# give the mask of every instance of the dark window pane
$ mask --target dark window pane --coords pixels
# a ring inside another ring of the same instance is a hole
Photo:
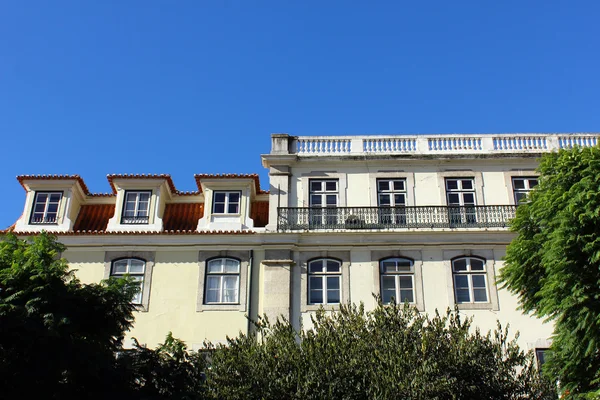
[[[515,195],[516,203],[519,204],[520,204],[526,201],[527,195],[527,193],[525,192],[516,192]]]
[[[323,287],[323,282],[322,277],[318,276],[319,277],[310,277],[309,280],[309,285],[311,290],[322,289]]]
[[[458,259],[453,262],[453,266],[455,271],[466,271],[467,267],[466,266],[466,259],[462,258],[464,259]]]
[[[413,289],[412,278],[411,276],[401,276],[399,277],[400,283],[400,288],[403,289]]]
[[[330,290],[336,289],[339,290],[340,286],[340,281],[339,277],[335,276],[333,277],[327,277],[327,289]]]
[[[530,179],[529,182],[529,186],[530,188],[534,188],[538,184],[538,180],[536,179]]]
[[[448,191],[449,190],[454,190],[458,189],[458,182],[455,180],[447,180],[446,182]]]
[[[237,214],[239,212],[238,209],[238,204],[231,204],[231,202],[228,206],[228,213],[235,214]]]
[[[328,206],[333,206],[337,205],[337,196],[335,195],[326,195],[326,201]]]
[[[45,203],[39,203],[35,205],[34,210],[35,213],[43,213],[45,209]]]
[[[456,289],[456,299],[457,303],[465,303],[470,302],[470,298],[468,289]]]
[[[55,193],[50,195],[50,201],[53,202],[59,202],[61,197],[61,194]]]
[[[403,205],[405,205],[405,196],[402,194],[395,194],[394,197],[394,201],[396,206]]]
[[[327,303],[330,304],[335,304],[340,302],[340,291],[338,290],[327,290]]]
[[[223,204],[216,203],[214,206],[214,213],[225,213],[225,205]]]
[[[141,201],[145,201],[145,202],[149,201],[150,195],[150,193],[146,192],[144,193],[140,193],[139,196],[139,200]]]
[[[457,289],[461,289],[468,288],[468,276],[466,275],[455,275],[455,285]]]
[[[408,290],[400,290],[400,299],[402,303],[406,302],[413,303],[414,301],[414,297],[412,289]]]
[[[319,304],[323,303],[323,292],[320,290],[311,290],[309,294],[309,302],[313,304]]]
[[[487,293],[485,289],[475,289],[473,290],[474,300],[476,302],[487,302]]]
[[[464,193],[463,196],[463,200],[465,205],[471,205],[475,204],[474,197],[475,196],[471,193]]]
[[[484,262],[481,260],[471,258],[473,259],[470,259],[471,270],[475,271],[476,270],[484,270]]]
[[[335,181],[328,181],[325,183],[326,187],[326,191],[337,191],[337,182]]]
[[[380,194],[379,197],[379,205],[382,206],[388,206],[391,204],[390,201],[390,195],[388,194]]]
[[[240,197],[240,193],[234,192],[233,192],[229,194],[229,199],[230,203],[235,203],[239,202]]]
[[[402,180],[398,180],[394,181],[394,190],[397,191],[403,191],[404,189],[404,181]]]
[[[448,195],[448,204],[451,205],[459,205],[460,203],[459,199],[459,195],[455,193],[451,193],[449,194]]]
[[[513,181],[514,187],[514,189],[523,189],[525,188],[525,184],[524,180],[518,179]]]
[[[486,287],[485,283],[485,279],[484,275],[472,275],[472,283],[474,288],[484,288]]]
[[[390,181],[380,180],[378,182],[378,190],[381,191],[388,191],[390,188]]]
[[[215,192],[214,196],[215,202],[225,202],[226,194],[222,192]]]
[[[322,184],[321,181],[311,181],[310,184],[310,191],[314,192],[321,191]]]
[[[309,272],[312,273],[322,272],[323,270],[323,264],[322,260],[319,260],[309,263]]]
[[[471,190],[473,187],[473,185],[471,180],[462,180],[462,189],[465,190]]]
[[[330,272],[339,272],[340,268],[340,266],[339,262],[332,260],[327,260],[327,271]]]
[[[312,206],[321,206],[322,204],[322,196],[320,195],[311,195],[311,199],[310,201]]]
[[[395,289],[385,289],[383,290],[382,291],[382,301],[384,304],[388,304],[390,303],[392,298],[395,298]]]

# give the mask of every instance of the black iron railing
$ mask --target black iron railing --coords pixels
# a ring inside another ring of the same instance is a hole
[[[278,230],[282,231],[297,230],[348,229],[383,229],[406,228],[474,228],[507,227],[511,219],[515,217],[516,205],[488,205],[486,206],[422,206],[400,207],[342,207],[312,208],[307,207],[297,208],[278,208]]]

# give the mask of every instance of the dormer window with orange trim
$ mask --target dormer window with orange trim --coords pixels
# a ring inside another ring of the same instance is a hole
[[[63,194],[62,192],[36,192],[30,220],[30,224],[42,225],[43,224],[57,224],[57,220],[60,204]]]

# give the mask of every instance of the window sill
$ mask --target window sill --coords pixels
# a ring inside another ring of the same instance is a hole
[[[337,303],[333,304],[307,304],[303,306],[302,307],[301,312],[307,312],[316,311],[322,308],[326,311],[339,311],[340,307],[340,303]]]
[[[493,306],[491,302],[487,302],[485,303],[456,303],[457,308],[460,310],[492,310]]]
[[[206,304],[204,303],[198,306],[197,312],[210,311],[246,311],[245,305],[237,303],[212,303]]]

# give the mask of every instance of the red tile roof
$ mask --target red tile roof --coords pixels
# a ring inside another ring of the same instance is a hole
[[[18,175],[17,179],[24,189],[26,189],[24,182],[30,180],[76,180],[80,185],[82,189],[87,196],[96,197],[101,197],[112,196],[115,194],[107,193],[90,193],[89,189],[83,180],[79,175]]]
[[[255,182],[255,187],[257,194],[265,194],[270,192],[262,190],[261,191],[259,178],[258,174],[195,174],[194,176],[200,193],[202,189],[201,183],[202,179],[253,179]]]
[[[203,217],[204,209],[204,203],[172,203],[166,205],[163,217],[163,227],[165,231],[183,231],[196,230],[198,224],[198,220]]]
[[[103,231],[106,229],[109,219],[114,216],[115,209],[115,205],[111,204],[96,204],[92,205],[82,205],[81,207],[73,228],[74,231]]]

